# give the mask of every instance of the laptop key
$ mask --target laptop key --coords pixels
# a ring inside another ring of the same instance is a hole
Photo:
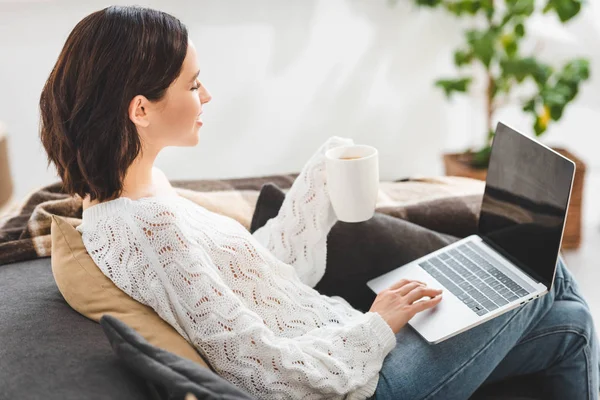
[[[474,278],[473,282],[472,282],[475,286],[479,288],[480,286],[486,289],[487,290],[489,290],[489,285],[485,283],[485,281],[479,278]]]
[[[458,296],[465,292],[462,291],[462,290],[455,285],[453,284],[448,284],[450,285],[445,285],[445,286],[450,292],[456,296]]]
[[[429,261],[437,268],[442,268],[444,267],[444,263],[440,260],[436,258],[433,258]]]
[[[446,276],[441,275],[441,276],[435,278],[442,284],[443,288],[444,287],[452,293],[455,294],[460,293],[463,291],[460,289],[445,277]]]
[[[489,308],[496,305],[488,299],[484,297],[480,302],[485,308],[489,310],[492,308]]]
[[[442,274],[439,270],[435,269],[430,270],[432,271],[428,271],[433,277],[438,278],[440,276],[442,276]]]
[[[419,262],[419,266],[421,266],[425,271],[430,272],[430,271],[435,269],[435,268],[432,264],[427,261],[424,262],[420,263]]]
[[[508,304],[508,301],[505,299],[501,297],[496,300],[493,301],[500,307],[505,305]]]
[[[459,276],[453,270],[446,266],[444,266],[444,272],[452,281],[456,283],[458,279],[464,280]]]
[[[480,269],[481,270],[476,271],[476,273],[475,273],[479,278],[484,279],[490,275],[486,272]]]
[[[476,312],[476,313],[478,316],[482,316],[488,313],[488,311],[484,309],[477,311]]]
[[[457,295],[457,298],[462,301],[466,300],[467,299],[471,297],[466,293],[461,291],[461,293]]]
[[[503,287],[503,285],[497,281],[493,281],[489,284],[494,290],[498,290]]]
[[[515,292],[515,293],[524,289],[521,286],[516,283],[512,281],[508,283],[510,284],[509,288]]]
[[[502,303],[503,299],[499,297],[490,297],[490,301],[497,305],[500,305]],[[506,302],[506,300],[504,300],[505,302]]]
[[[519,299],[519,297],[513,294],[508,297],[507,298],[507,299],[509,302]]]
[[[471,286],[468,281],[465,281],[461,282],[458,286],[464,290],[466,291],[467,288]]]
[[[493,291],[490,291],[486,293],[486,294],[489,299],[495,303],[504,298],[497,293]]]
[[[474,298],[469,297],[464,300],[463,301],[464,304],[470,307],[472,307],[474,305],[478,305],[480,304],[473,299]]]

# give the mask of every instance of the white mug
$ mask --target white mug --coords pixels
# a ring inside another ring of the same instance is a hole
[[[376,148],[366,145],[353,145],[340,146],[330,149],[325,153],[326,159],[326,169],[327,185],[330,199],[338,220],[345,222],[360,222],[365,221],[373,217],[377,202],[379,187],[379,173],[378,152]]]

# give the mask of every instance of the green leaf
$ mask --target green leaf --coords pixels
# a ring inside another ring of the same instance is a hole
[[[535,113],[536,111],[536,104],[537,102],[535,97],[531,99],[527,101],[526,101],[522,109],[526,112],[530,112]]]
[[[539,137],[540,136],[546,131],[547,127],[542,125],[540,119],[541,118],[536,118],[534,124],[534,129],[535,135]]]
[[[483,11],[484,9],[485,14],[489,21],[490,20],[491,20],[494,15],[495,10],[494,5],[494,0],[482,0],[481,3],[481,7]]]
[[[471,47],[474,57],[478,58],[488,69],[495,52],[495,43],[498,35],[495,30],[482,31],[471,30],[466,32],[467,40]]]
[[[485,168],[488,166],[491,153],[491,146],[488,145],[473,154],[472,165],[477,168]]]
[[[554,105],[549,107],[550,111],[550,115],[553,120],[558,121],[562,116],[566,103],[562,105]]]
[[[541,96],[544,104],[548,105],[549,107],[556,106],[563,106],[567,103],[567,99],[564,95],[557,91],[553,90],[553,88],[546,88],[541,92]]]
[[[450,97],[452,93],[457,92],[466,92],[472,79],[470,78],[462,78],[460,79],[441,79],[435,82],[435,85],[442,88],[444,90],[446,97]]]
[[[524,37],[525,33],[524,23],[519,23],[515,25],[514,31],[516,36],[519,37]]]
[[[448,11],[458,16],[465,14],[474,15],[481,9],[483,0],[456,0],[449,2],[445,2],[444,5]]]
[[[552,74],[553,70],[549,65],[544,64],[540,63],[536,63],[536,68],[532,72],[532,76],[536,82],[539,86],[543,86],[548,80]]]
[[[543,10],[544,14],[551,10],[555,10],[561,22],[565,22],[573,18],[581,11],[582,0],[549,0]]]
[[[535,9],[535,0],[506,0],[507,11],[507,15],[514,16],[530,16]]]
[[[457,50],[454,54],[454,61],[457,66],[460,67],[464,65],[468,64],[472,61],[473,57],[473,53],[465,51],[459,50]]]
[[[537,62],[534,58],[530,57],[515,59],[509,59],[501,60],[500,65],[502,69],[504,75],[513,76],[520,84],[527,76],[532,75],[538,71],[538,66]]]
[[[567,85],[560,81],[558,81],[554,87],[553,90],[565,97],[568,101],[572,100],[575,96],[576,92],[576,88],[571,87]]]
[[[518,50],[518,45],[516,39],[516,35],[510,33],[508,34],[504,34],[501,38],[501,42],[504,48],[506,53],[509,58],[513,58],[516,54]]]
[[[441,4],[442,2],[442,0],[415,0],[416,4],[421,6],[434,7],[435,7]]]
[[[571,61],[567,63],[560,74],[560,78],[567,81],[578,82],[589,79],[589,60],[580,58]]]

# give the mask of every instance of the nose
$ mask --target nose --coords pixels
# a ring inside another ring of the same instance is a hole
[[[212,97],[209,91],[202,85],[200,89],[200,98],[201,104],[204,104],[209,102],[210,100],[211,102]]]

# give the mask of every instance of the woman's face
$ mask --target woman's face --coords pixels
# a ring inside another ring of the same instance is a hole
[[[168,146],[195,146],[198,142],[198,133],[202,123],[201,117],[203,105],[211,100],[211,95],[201,83],[198,78],[199,69],[195,47],[190,39],[180,75],[169,87],[164,98],[157,102],[151,103],[144,102],[148,108],[147,118],[148,124],[139,131],[147,145],[158,149]]]

